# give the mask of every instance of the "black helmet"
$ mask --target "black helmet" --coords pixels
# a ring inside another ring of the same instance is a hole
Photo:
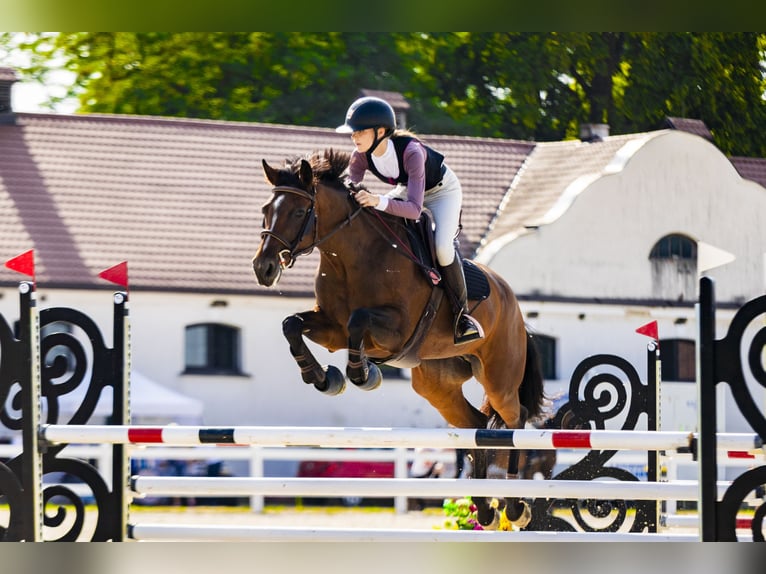
[[[347,112],[345,123],[337,128],[335,132],[344,133],[349,133],[370,128],[385,127],[388,136],[393,132],[396,126],[395,114],[393,108],[385,100],[374,97],[364,97],[358,99],[352,103]]]

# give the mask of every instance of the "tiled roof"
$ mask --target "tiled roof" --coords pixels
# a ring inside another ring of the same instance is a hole
[[[735,157],[731,157],[730,160],[742,178],[754,181],[766,188],[766,158]]]
[[[518,236],[533,228],[549,222],[558,216],[580,189],[601,175],[620,149],[628,142],[634,141],[638,143],[649,134],[632,134],[619,136],[609,136],[600,141],[587,143],[577,140],[539,143],[527,159],[500,206],[496,220],[492,223],[490,231],[482,240],[482,248],[503,236]]]
[[[694,134],[704,138],[711,142],[713,141],[713,136],[709,129],[703,120],[686,118],[672,117],[665,117],[665,127]]]
[[[260,239],[261,206],[267,199],[270,187],[262,174],[261,158],[273,164],[323,148],[351,149],[349,138],[330,129],[247,123],[128,116],[35,114],[18,113],[15,124],[0,126],[0,258],[7,259],[34,247],[38,284],[51,287],[106,286],[96,273],[124,260],[128,260],[131,288],[209,292],[276,293],[256,285],[250,262]],[[462,252],[472,256],[517,171],[535,144],[526,142],[447,136],[422,136],[441,152],[461,179],[464,191]],[[318,256],[313,254],[298,261],[294,268],[285,273],[275,292],[294,295],[310,295]],[[2,267],[0,284],[15,285],[21,276]],[[387,187],[368,175],[366,182],[373,190],[384,191]]]

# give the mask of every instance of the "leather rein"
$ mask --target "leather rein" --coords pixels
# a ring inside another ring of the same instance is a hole
[[[346,218],[339,222],[331,231],[321,238],[318,237],[318,229],[316,223],[316,191],[315,186],[309,191],[293,186],[277,186],[272,189],[272,194],[285,193],[296,195],[310,202],[310,206],[306,213],[297,237],[292,241],[288,241],[270,229],[264,229],[261,233],[262,240],[270,236],[286,248],[278,253],[281,269],[291,268],[298,257],[311,253],[315,247],[319,246],[339,231],[348,225],[362,212],[363,208],[359,206],[353,211],[348,214]],[[313,236],[311,244],[307,247],[299,250],[298,246],[303,240],[311,223],[313,223]]]

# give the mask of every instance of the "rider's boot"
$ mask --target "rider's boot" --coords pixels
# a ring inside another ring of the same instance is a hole
[[[468,314],[467,305],[467,288],[461,258],[456,255],[451,264],[442,268],[442,277],[445,283],[445,289],[450,300],[455,318],[454,331],[454,345],[461,345],[484,337],[483,329],[477,320]]]

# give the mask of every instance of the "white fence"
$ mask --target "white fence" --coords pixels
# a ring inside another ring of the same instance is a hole
[[[454,450],[429,450],[425,455],[411,448],[369,449],[356,449],[246,446],[205,446],[183,447],[128,445],[130,459],[138,464],[169,460],[190,461],[240,461],[245,463],[247,469],[244,475],[255,478],[267,477],[265,461],[288,461],[297,463],[304,461],[392,462],[394,467],[393,478],[406,478],[410,476],[410,466],[419,456],[427,456],[429,460],[442,463],[448,468],[454,468],[456,460]],[[67,445],[61,454],[61,458],[73,458],[93,461],[95,467],[101,470],[107,486],[111,489],[111,474],[112,444],[94,445]],[[679,478],[697,478],[688,474],[695,473],[697,464],[689,454],[673,454],[662,457],[662,464],[666,471],[666,480],[675,480]],[[608,465],[625,468],[641,479],[645,479],[646,452],[617,452]],[[582,459],[583,450],[558,450],[555,474]],[[764,456],[757,454],[757,458],[729,459],[720,468],[746,468],[762,463]],[[12,458],[21,454],[21,444],[0,445],[0,459]],[[249,496],[251,511],[262,512],[264,508],[264,495]],[[395,511],[401,513],[408,511],[408,496],[394,496]],[[79,495],[86,496],[89,492],[85,485],[65,484]],[[675,512],[675,501],[667,500],[668,512]],[[445,478],[454,478],[449,473]]]

